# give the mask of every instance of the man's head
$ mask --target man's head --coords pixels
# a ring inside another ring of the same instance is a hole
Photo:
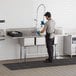
[[[47,12],[43,15],[45,16],[47,20],[51,18],[51,13],[49,12]]]

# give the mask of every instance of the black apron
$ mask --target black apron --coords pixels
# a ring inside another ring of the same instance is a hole
[[[48,54],[48,58],[51,62],[53,58],[53,48],[54,42],[54,38],[50,38],[51,33],[50,35],[50,33],[46,33],[46,37],[45,35],[46,41],[46,45]]]

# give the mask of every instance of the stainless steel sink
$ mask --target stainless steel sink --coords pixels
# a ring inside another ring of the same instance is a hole
[[[37,35],[35,30],[34,32],[31,31],[24,31],[23,34],[23,36],[36,36]]]
[[[36,28],[14,28],[12,29],[7,29],[7,31],[18,31],[23,33],[23,37],[24,37],[36,36],[37,35],[36,32]]]

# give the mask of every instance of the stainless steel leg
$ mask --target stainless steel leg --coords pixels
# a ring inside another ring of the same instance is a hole
[[[22,46],[20,44],[20,62],[22,62]]]
[[[22,57],[22,52],[24,48],[24,46],[22,46],[20,45],[20,62],[26,62],[26,50],[25,50],[25,53],[24,53],[24,61]],[[27,49],[25,48],[25,49]],[[23,61],[22,60],[23,60]]]
[[[72,59],[72,54],[71,57]]]
[[[56,44],[54,44],[55,52],[55,60],[56,58]]]
[[[38,54],[38,44],[37,46],[37,56]]]
[[[25,48],[24,59],[25,64],[26,62],[26,46]]]

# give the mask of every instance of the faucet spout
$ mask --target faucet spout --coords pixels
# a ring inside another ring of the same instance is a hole
[[[38,12],[40,7],[43,6],[44,8],[44,14],[46,10],[46,8],[44,4],[40,4],[37,9],[37,14],[35,22],[36,20],[36,28],[38,24]],[[43,22],[44,20],[44,15],[43,17]]]

